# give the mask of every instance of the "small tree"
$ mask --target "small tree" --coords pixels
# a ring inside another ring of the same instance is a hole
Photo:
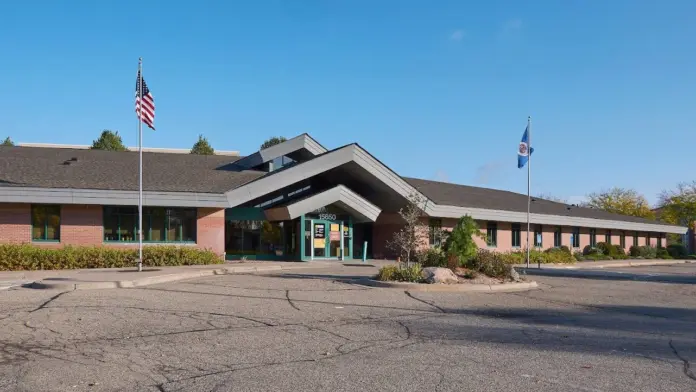
[[[103,150],[114,151],[127,151],[127,149],[124,145],[120,136],[117,131],[103,130],[100,136],[97,140],[94,140],[91,149]]]
[[[9,136],[3,141],[4,142],[0,145],[5,146],[15,146],[14,142],[13,142]]]
[[[696,221],[696,181],[689,183],[680,183],[675,190],[663,191],[659,197],[659,203],[661,207],[660,214],[660,219],[668,223],[687,226],[691,229],[695,229],[694,225]]]
[[[198,139],[198,140],[193,146],[190,152],[191,154],[206,155],[214,155],[214,150],[205,137],[201,134]]]
[[[478,247],[473,237],[479,237],[485,240],[485,234],[481,232],[475,220],[469,216],[466,215],[461,217],[447,239],[445,246],[446,252],[448,259],[453,258],[457,260],[459,265],[463,266],[476,256]]]
[[[288,140],[285,137],[281,136],[279,137],[272,137],[268,139],[260,146],[260,150],[262,150],[270,147],[284,142]]]
[[[416,194],[409,195],[406,207],[399,210],[399,214],[406,224],[398,231],[394,233],[392,240],[387,241],[387,247],[393,250],[399,254],[409,267],[412,260],[415,260],[418,249],[427,244],[424,238],[427,233],[428,227],[422,222],[421,218],[424,214],[423,212],[425,201],[422,197]]]

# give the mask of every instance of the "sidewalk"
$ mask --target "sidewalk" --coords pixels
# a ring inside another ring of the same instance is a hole
[[[22,271],[0,272],[0,290],[21,286],[39,289],[74,290],[124,288],[142,286],[207,276],[229,274],[262,272],[314,268],[325,268],[341,266],[341,262],[266,262],[228,263],[216,265],[205,265],[170,267],[144,267],[143,271],[139,272],[134,268],[60,270]]]
[[[577,262],[574,264],[541,264],[541,269],[572,269],[576,270],[581,269],[593,269],[614,268],[646,266],[672,265],[690,263],[696,263],[696,260],[666,260],[662,259],[644,260],[629,259],[627,260],[616,260],[594,261],[587,261]],[[515,268],[525,268],[527,264],[516,264]],[[537,268],[537,263],[530,263],[530,268]]]

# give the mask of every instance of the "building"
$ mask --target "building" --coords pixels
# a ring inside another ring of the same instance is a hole
[[[304,134],[245,157],[226,155],[203,156],[165,152],[143,152],[144,196],[143,225],[146,245],[173,244],[209,249],[229,259],[244,257],[277,260],[296,260],[361,258],[365,242],[368,257],[380,258],[393,257],[385,243],[402,224],[398,214],[410,195],[418,195],[425,200],[425,219],[431,227],[451,228],[458,218],[468,214],[478,221],[488,240],[478,240],[480,246],[502,251],[525,247],[527,197],[518,193],[401,177],[356,143],[329,150],[308,135]],[[115,152],[53,146],[0,147],[0,243],[32,243],[39,246],[90,245],[127,248],[137,246],[138,156],[137,152]],[[533,244],[540,249],[563,245],[577,248],[603,241],[623,246],[640,245],[665,246],[667,233],[683,234],[687,228],[539,199],[532,199]],[[430,235],[430,244],[439,240]]]

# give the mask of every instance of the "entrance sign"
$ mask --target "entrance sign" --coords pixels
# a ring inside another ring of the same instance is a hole
[[[326,244],[325,242],[325,238],[315,238],[314,241],[314,248],[325,248]]]
[[[319,215],[319,219],[323,220],[327,220],[332,221],[337,219],[337,218],[336,214],[322,213],[320,214]]]
[[[340,232],[336,231],[331,231],[330,234],[330,240],[333,241],[339,241],[340,239]]]
[[[317,239],[324,239],[325,237],[325,224],[322,223],[318,223],[314,225],[314,238]]]

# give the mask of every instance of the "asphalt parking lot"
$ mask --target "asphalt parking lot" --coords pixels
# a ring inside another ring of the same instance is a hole
[[[0,292],[0,391],[503,391],[696,391],[696,284],[664,280],[646,281],[537,276],[541,290],[513,293],[407,293],[401,290],[369,288],[354,284],[350,278],[374,274],[376,268],[340,267],[259,275],[225,275],[138,288],[63,292],[47,290],[15,289]],[[660,275],[696,275],[696,265],[675,267],[641,267],[628,271]]]

